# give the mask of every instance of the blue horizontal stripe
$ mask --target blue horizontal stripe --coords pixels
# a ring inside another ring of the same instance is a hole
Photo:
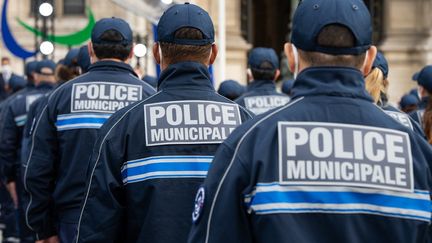
[[[253,199],[251,204],[255,205],[275,203],[309,203],[332,204],[371,204],[379,206],[409,209],[431,212],[431,202],[428,200],[415,199],[411,198],[386,195],[381,194],[348,192],[317,192],[295,191],[291,191],[287,192],[258,192]]]
[[[400,214],[396,213],[391,213],[373,210],[363,209],[332,209],[310,208],[305,208],[289,209],[283,208],[279,209],[275,208],[276,209],[260,210],[256,210],[256,212],[261,213],[277,213],[284,212],[288,213],[303,212],[327,212],[332,213],[330,212],[351,213],[356,213],[360,212],[369,213],[375,213],[383,215],[413,218],[423,220],[430,221],[430,218],[426,217],[419,216],[413,215]]]
[[[202,162],[175,162],[173,163],[157,163],[144,165],[131,168],[128,168],[122,172],[123,178],[127,178],[127,177],[150,173],[155,172],[178,171],[208,171],[210,163]]]
[[[57,126],[72,125],[77,124],[90,123],[99,124],[103,124],[109,119],[107,118],[69,118],[71,119],[58,120],[56,123]]]
[[[207,177],[203,175],[192,174],[189,174],[185,175],[164,175],[150,176],[142,178],[132,180],[128,180],[127,183],[131,183],[138,182],[146,180],[155,179],[160,179],[177,178],[192,178],[190,177],[197,178],[203,178]]]
[[[132,164],[144,162],[148,161],[159,160],[179,159],[207,159],[211,161],[214,157],[215,156],[161,156],[159,157],[150,157],[142,159],[130,161],[127,162],[127,164]]]

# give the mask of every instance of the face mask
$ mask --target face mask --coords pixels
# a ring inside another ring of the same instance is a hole
[[[295,68],[294,73],[294,79],[295,81],[297,77],[299,72],[299,56],[297,48],[292,44],[293,51],[294,57]]]

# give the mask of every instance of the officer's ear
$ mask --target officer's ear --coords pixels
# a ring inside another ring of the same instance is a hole
[[[273,81],[279,80],[278,79],[281,73],[279,69],[277,69],[275,75],[274,80]]]
[[[361,70],[364,76],[366,77],[372,70],[373,63],[376,57],[377,53],[377,49],[375,46],[371,46],[367,52],[366,53],[365,61],[364,62],[363,66]]]
[[[87,46],[90,59],[90,61],[92,64],[96,62],[97,60],[97,58],[94,52],[92,42],[89,42]]]
[[[133,58],[134,54],[135,43],[133,43],[131,51],[129,54],[129,55],[126,61],[125,62],[129,63],[132,58]]]
[[[291,43],[287,42],[286,44],[285,42],[284,49],[285,55],[287,56],[288,62],[288,66],[291,73],[295,73],[296,71],[296,66],[298,63],[296,64],[296,55],[294,52],[293,47]]]
[[[161,63],[161,56],[159,50],[160,50],[159,45],[159,44],[157,41],[155,44],[154,42],[153,49],[153,55],[155,59],[156,63],[160,65]]]
[[[210,57],[209,61],[209,65],[212,65],[215,61],[218,54],[218,48],[216,44],[212,44]]]

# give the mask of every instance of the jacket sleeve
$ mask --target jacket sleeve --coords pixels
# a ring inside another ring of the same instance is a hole
[[[194,211],[192,214],[193,225],[189,237],[189,243],[205,243],[236,242],[248,243],[252,241],[250,226],[245,201],[245,197],[244,192],[249,183],[249,177],[247,171],[242,162],[237,155],[236,150],[224,143],[221,145],[216,154],[204,184],[199,190],[196,197]],[[200,193],[205,195],[203,197]]]
[[[36,234],[38,239],[45,239],[56,234],[54,222],[54,217],[52,195],[54,190],[56,170],[56,165],[58,162],[58,149],[57,134],[54,119],[50,113],[50,108],[48,104],[43,109],[36,123],[32,136],[32,142],[30,146],[30,153],[24,175],[24,186],[30,199],[26,211],[26,222],[29,228],[33,230]]]
[[[2,172],[2,180],[9,182],[16,180],[17,172],[16,168],[17,164],[18,157],[17,152],[19,145],[19,130],[15,122],[14,114],[10,106],[7,106],[3,112],[3,124],[1,128],[2,129],[0,139],[0,164]]]
[[[124,194],[121,170],[123,163],[122,148],[121,141],[125,136],[113,131],[111,123],[116,119],[111,118],[101,129],[100,135],[94,149],[90,163],[87,188],[85,197],[83,198],[81,213],[78,224],[78,229],[76,238],[76,242],[84,242],[88,243],[93,242],[121,242],[122,234],[122,226],[127,225],[124,221]],[[116,134],[111,136],[111,132]]]

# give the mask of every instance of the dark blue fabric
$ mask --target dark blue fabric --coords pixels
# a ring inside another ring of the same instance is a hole
[[[264,191],[254,191],[258,187],[281,186],[280,194],[294,187],[306,196],[309,203],[309,197],[319,199],[319,194],[314,195],[303,189],[306,185],[300,183],[296,185],[280,185],[278,123],[282,121],[299,123],[303,122],[345,124],[389,129],[402,132],[407,135],[411,145],[411,155],[413,159],[414,192],[423,194],[427,204],[431,202],[429,197],[432,183],[431,170],[432,152],[430,146],[424,139],[390,117],[380,108],[373,103],[371,98],[364,88],[364,79],[359,71],[346,68],[310,68],[300,73],[293,88],[294,99],[289,105],[257,117],[241,126],[221,145],[216,154],[204,184],[205,198],[199,218],[193,226],[189,238],[189,243],[218,243],[222,242],[263,243],[269,242],[288,243],[303,243],[318,242],[322,243],[401,242],[425,242],[430,231],[428,219],[401,218],[397,215],[381,215],[372,212],[365,207],[360,207],[357,213],[330,212],[325,210],[310,211],[275,211],[270,214],[259,214],[249,207],[259,195],[266,195]],[[332,186],[336,190],[362,190],[362,187],[348,186]],[[379,189],[375,193],[396,193],[396,196],[403,196],[401,192]],[[317,191],[332,189],[328,186],[322,185],[314,187]],[[302,154],[298,154],[292,159],[301,158]],[[361,197],[371,203],[369,197]],[[379,203],[391,203],[384,200]],[[326,206],[325,201],[318,201]]]
[[[186,242],[188,232],[191,224],[190,217],[192,211],[195,192],[203,181],[202,177],[185,178],[174,176],[159,178],[149,176],[147,180],[125,184],[123,180],[124,176],[167,169],[178,171],[191,170],[206,171],[213,155],[220,143],[182,144],[151,146],[147,146],[145,136],[144,106],[160,102],[207,101],[230,104],[235,103],[217,94],[212,86],[207,67],[198,63],[188,62],[182,62],[168,67],[162,74],[159,80],[159,92],[145,101],[116,113],[104,125],[92,156],[89,172],[91,183],[85,202],[81,220],[79,226],[78,242],[130,242],[153,243],[169,243]],[[159,156],[184,158],[188,159],[196,157],[209,159],[208,163],[197,163],[193,165],[187,162],[167,165],[153,164],[145,164],[122,171],[123,165],[128,161],[135,164],[145,163],[150,159],[156,160]],[[249,120],[250,116],[245,110],[240,108],[241,121]]]
[[[39,114],[33,115],[34,118],[28,136],[34,138],[28,146],[30,152],[24,179],[27,191],[31,197],[28,207],[26,218],[30,226],[37,234],[37,239],[44,239],[58,233],[55,227],[59,222],[66,223],[76,223],[78,219],[81,200],[85,190],[88,161],[99,131],[96,127],[74,129],[61,131],[57,130],[56,123],[59,116],[80,115],[84,112],[71,113],[73,87],[80,84],[90,85],[100,82],[116,85],[133,85],[142,91],[142,98],[146,98],[155,93],[154,89],[149,85],[138,79],[132,68],[128,64],[112,61],[100,61],[90,66],[89,72],[62,85],[52,92]]]

